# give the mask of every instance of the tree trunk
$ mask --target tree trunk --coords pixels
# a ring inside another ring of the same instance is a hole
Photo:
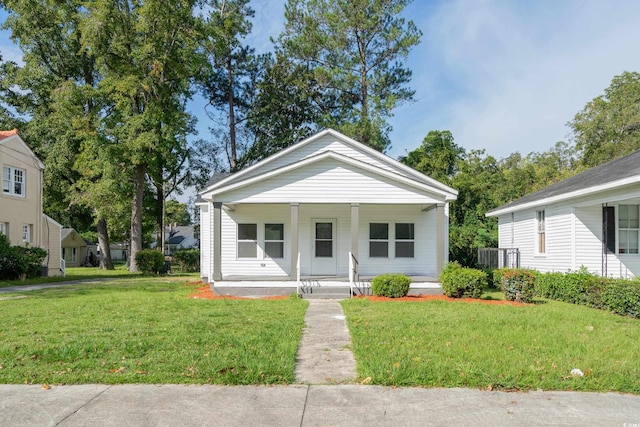
[[[98,241],[101,257],[100,255],[99,265],[100,269],[113,270],[114,268],[112,261],[110,250],[110,244],[108,235],[107,224],[106,220],[103,218],[99,218],[97,225]]]
[[[231,148],[231,152],[230,171],[235,173],[237,166],[237,157],[235,120],[234,107],[234,94],[233,90],[234,82],[233,68],[231,58],[231,52],[229,52],[227,65],[228,79],[228,97],[229,119],[230,142]]]
[[[164,253],[163,243],[164,243],[163,237],[164,229],[163,231],[164,225],[164,198],[165,196],[162,185],[156,185],[156,209],[155,207],[156,215],[156,247]]]
[[[139,272],[135,258],[136,254],[142,249],[142,219],[143,203],[146,165],[142,164],[135,167],[134,190],[134,195],[132,203],[131,229],[129,259],[129,272]]]

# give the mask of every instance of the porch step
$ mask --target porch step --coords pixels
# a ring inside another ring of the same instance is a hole
[[[306,286],[303,284],[300,288],[300,296],[304,299],[345,299],[351,297],[351,290],[349,286],[320,286],[316,285],[310,286]]]

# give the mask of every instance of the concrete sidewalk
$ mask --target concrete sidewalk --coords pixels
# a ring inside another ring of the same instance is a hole
[[[234,426],[254,425],[263,426],[414,426],[436,425],[485,426],[583,425],[629,427],[640,425],[640,396],[605,393],[553,392],[511,393],[460,389],[395,388],[355,385],[240,386],[126,385],[110,386],[104,385],[55,386],[48,390],[36,385],[0,385],[0,426],[203,426],[207,425]]]

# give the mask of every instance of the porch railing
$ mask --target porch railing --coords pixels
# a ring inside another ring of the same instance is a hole
[[[478,248],[478,266],[481,268],[493,269],[502,268],[520,268],[520,253],[518,248]]]
[[[357,258],[352,254],[354,253],[349,252],[349,277],[350,283],[357,283],[359,280],[359,264]]]
[[[297,253],[296,270],[296,292],[299,297],[300,293],[300,289],[301,283],[300,276],[301,278],[300,267],[300,252]]]

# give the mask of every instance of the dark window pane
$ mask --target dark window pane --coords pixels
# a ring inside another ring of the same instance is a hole
[[[257,240],[257,224],[238,224],[238,240]]]
[[[396,239],[401,240],[414,240],[414,223],[397,223],[396,226]]]
[[[406,257],[413,258],[414,256],[414,242],[396,242],[395,245],[396,253],[396,257]]]
[[[238,242],[238,258],[257,258],[257,244],[254,242]]]
[[[332,240],[332,223],[316,223],[316,239]]]
[[[370,240],[388,240],[388,224],[384,223],[370,223]]]
[[[332,248],[333,244],[332,241],[316,241],[315,248],[315,256],[318,257],[326,257],[330,258],[333,256],[332,252]]]
[[[370,257],[388,257],[388,242],[381,242],[371,241],[369,242],[370,246]]]
[[[283,224],[265,224],[265,241],[276,240],[284,240],[284,228]]]
[[[267,256],[271,258],[283,258],[284,248],[284,243],[282,242],[265,242],[265,251]]]

